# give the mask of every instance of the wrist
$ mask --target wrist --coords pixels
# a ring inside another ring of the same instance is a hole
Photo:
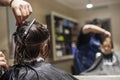
[[[103,29],[102,34],[105,35],[106,34],[106,30]]]
[[[8,0],[9,6],[12,7],[13,2],[17,2],[20,3],[17,1],[24,1],[22,0]]]
[[[14,0],[9,0],[9,6],[11,7]]]

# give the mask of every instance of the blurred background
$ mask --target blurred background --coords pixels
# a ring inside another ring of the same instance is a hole
[[[47,61],[60,68],[68,72],[68,73],[72,73],[72,69],[71,67],[73,64],[73,55],[72,55],[74,52],[73,47],[75,47],[76,38],[78,33],[76,31],[78,31],[80,27],[82,27],[86,22],[95,18],[97,18],[102,19],[107,27],[104,27],[112,33],[112,39],[115,51],[120,52],[120,31],[119,33],[120,27],[120,0],[28,0],[28,2],[30,2],[33,8],[33,12],[29,18],[27,19],[30,20],[34,18],[35,18],[40,22],[46,24],[48,24],[48,27],[51,33],[52,39],[51,38],[52,43],[50,46],[52,47],[50,53],[49,57],[48,57]],[[12,33],[15,31],[16,27],[15,25],[16,23],[15,19],[11,10],[9,7],[7,8],[0,7],[0,50],[4,50],[6,51],[5,54],[7,57],[9,65],[12,65],[13,63],[13,54],[12,49],[13,51],[12,41]],[[65,32],[63,32],[56,34],[55,26],[57,26],[61,20],[64,20],[62,24],[65,26],[74,26],[75,31],[73,31],[74,34],[72,36],[71,30],[73,30],[73,27],[71,28],[64,28]],[[65,46],[66,47],[63,47],[63,43],[60,43],[60,46],[59,43],[57,43],[61,41],[56,41],[56,35],[60,35],[59,34],[62,35],[62,37],[60,36],[58,39],[62,41],[60,42],[64,41],[64,45],[71,45],[71,47],[69,48]],[[71,38],[74,37],[70,42],[65,40]],[[69,33],[69,37],[67,39],[66,37]],[[64,50],[68,51],[64,53]]]

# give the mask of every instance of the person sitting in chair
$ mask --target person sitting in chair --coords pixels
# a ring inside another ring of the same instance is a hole
[[[71,75],[55,67],[49,63],[45,62],[45,58],[47,57],[48,53],[48,44],[50,36],[49,32],[46,25],[41,24],[34,19],[32,22],[26,21],[21,26],[17,27],[15,34],[14,32],[15,49],[15,65],[8,69],[8,70],[0,79],[1,80],[79,80],[77,79]]]
[[[87,70],[84,72],[80,74],[89,75],[120,75],[120,69],[119,71],[120,67],[120,54],[113,51],[112,48],[112,42],[111,38],[107,37],[103,40],[101,47],[101,53],[98,53],[97,54],[97,58],[93,65]],[[99,54],[99,57],[98,55]]]

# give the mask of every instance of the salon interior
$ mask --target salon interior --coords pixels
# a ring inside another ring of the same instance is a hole
[[[27,20],[31,20],[35,18],[41,23],[46,24],[50,32],[50,48],[48,57],[46,59],[47,62],[49,62],[55,66],[71,74],[72,74],[80,80],[103,80],[101,79],[110,80],[120,80],[120,79],[119,75],[104,75],[88,76],[78,75],[74,75],[74,70],[73,66],[74,66],[73,62],[77,39],[79,32],[80,28],[88,21],[95,19],[95,18],[103,20],[104,22],[105,27],[104,28],[110,32],[112,36],[112,40],[113,48],[114,51],[120,54],[120,23],[120,0],[29,0],[30,4],[31,4],[33,9],[33,13],[31,14]],[[13,44],[14,46],[12,35],[16,28],[16,23],[15,18],[11,10],[11,8],[7,7],[0,7],[0,33],[1,31],[0,38],[0,50],[3,50],[6,57],[10,66],[13,65],[14,57],[14,49]]]

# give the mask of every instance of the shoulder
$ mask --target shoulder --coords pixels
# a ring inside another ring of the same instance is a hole
[[[11,75],[13,74],[13,67],[10,67],[0,78],[0,80],[9,80]]]
[[[49,63],[45,62],[43,62],[41,67],[38,67],[41,69],[37,70],[40,77],[41,76],[44,78],[48,77],[46,78],[48,79],[49,77],[49,80],[77,80],[77,79],[73,77],[73,76],[62,70],[56,67]]]

